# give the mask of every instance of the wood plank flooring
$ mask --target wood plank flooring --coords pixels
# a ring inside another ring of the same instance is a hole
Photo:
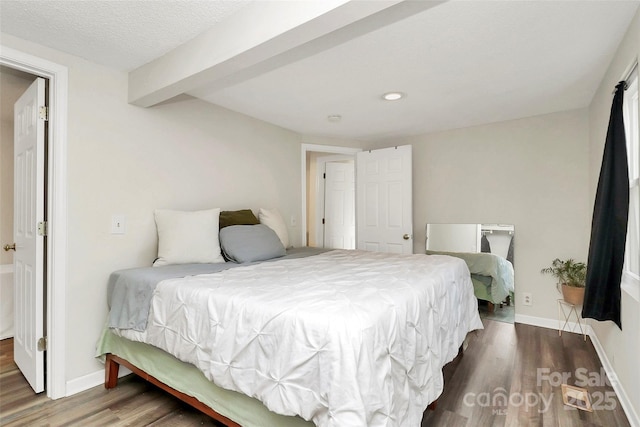
[[[602,384],[595,384],[601,375],[601,364],[589,337],[584,342],[582,335],[567,333],[558,336],[557,330],[542,328],[521,324],[511,324],[483,319],[485,330],[472,333],[469,345],[463,357],[445,367],[445,390],[440,397],[435,411],[425,411],[422,426],[467,426],[580,426],[625,427],[630,425],[611,386],[603,379]],[[566,384],[585,387],[590,392],[594,412],[587,412],[564,406],[561,390],[562,374],[567,378]]]
[[[215,421],[152,385],[133,375],[120,379],[117,388],[107,391],[102,385],[67,398],[51,400],[46,397],[46,393],[35,394],[22,375],[13,361],[13,339],[0,340],[0,426],[48,426],[52,427],[65,426],[167,426],[185,427],[190,426],[210,426],[221,427]]]
[[[592,397],[593,413],[570,409],[563,404],[559,379],[563,372],[572,375],[566,383],[573,384],[589,375],[593,383],[600,374],[601,365],[589,339],[585,342],[580,335],[565,333],[559,338],[557,331],[520,324],[515,325],[483,319],[485,330],[472,333],[465,353],[445,368],[445,390],[439,400],[435,411],[426,410],[421,427],[532,426],[616,426],[625,427],[630,425],[611,387],[607,385],[585,385]],[[118,387],[109,391],[99,386],[73,396],[52,401],[43,394],[35,395],[13,362],[13,340],[1,340],[0,345],[0,426],[220,426],[216,422],[153,386],[134,376],[120,379]]]

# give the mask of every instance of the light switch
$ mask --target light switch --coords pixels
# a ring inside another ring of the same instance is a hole
[[[111,225],[111,234],[125,234],[125,216],[123,215],[114,215],[112,216]]]

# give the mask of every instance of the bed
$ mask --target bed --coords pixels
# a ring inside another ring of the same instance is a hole
[[[474,289],[474,293],[477,299],[487,301],[492,304],[501,304],[512,299],[514,290],[514,273],[513,264],[501,256],[489,253],[474,253],[437,251],[427,250],[427,255],[444,255],[456,257],[464,260],[469,269]]]
[[[402,255],[361,251],[289,249],[284,256],[242,263],[189,264],[121,271],[111,275],[109,289],[110,315],[96,355],[107,360],[105,386],[115,387],[117,366],[123,364],[139,374],[231,426],[420,426],[424,410],[443,392],[442,366],[455,358],[468,332],[482,328],[467,266],[462,260],[446,256]]]

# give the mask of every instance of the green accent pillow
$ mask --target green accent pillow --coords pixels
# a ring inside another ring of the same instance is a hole
[[[219,221],[219,229],[229,226],[236,225],[254,225],[259,224],[259,221],[250,209],[242,209],[244,210],[230,211],[224,211],[220,212]]]

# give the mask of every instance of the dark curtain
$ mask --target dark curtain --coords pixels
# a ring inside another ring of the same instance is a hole
[[[513,266],[514,264],[514,236],[512,236],[510,242],[507,253],[507,255],[506,259],[512,263]]]
[[[491,253],[491,249],[489,240],[488,239],[484,233],[481,238],[481,252],[484,253]]]
[[[616,87],[606,139],[594,207],[587,270],[585,295],[581,317],[603,321],[612,319],[621,329],[620,310],[621,291],[620,286],[624,260],[629,204],[629,181],[623,113],[623,102],[625,82],[620,82]]]

